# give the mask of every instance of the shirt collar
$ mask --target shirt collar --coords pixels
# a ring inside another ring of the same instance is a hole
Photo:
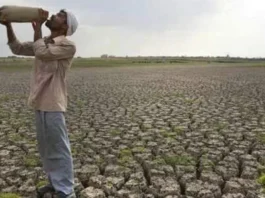
[[[58,43],[62,41],[65,37],[66,36],[63,35],[53,38],[53,41],[56,43]]]
[[[63,35],[59,36],[58,36],[52,39],[54,43],[55,44],[60,42],[66,37]],[[50,39],[49,35],[48,37],[44,37],[44,39]]]

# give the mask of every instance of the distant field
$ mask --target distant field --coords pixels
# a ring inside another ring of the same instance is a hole
[[[160,66],[171,65],[184,65],[188,66],[193,65],[198,65],[205,66],[209,65],[214,66],[214,65],[233,66],[265,66],[265,60],[261,59],[224,58],[173,58],[175,57],[169,58],[156,58],[152,57],[152,58],[145,57],[143,58],[75,58],[73,62],[72,68],[77,68],[100,67],[106,67],[129,66],[137,66],[156,65]],[[25,58],[0,58],[0,71],[9,71],[26,70],[31,68],[33,64],[33,59]]]

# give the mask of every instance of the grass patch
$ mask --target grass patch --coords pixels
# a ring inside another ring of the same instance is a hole
[[[161,134],[164,138],[167,138],[175,140],[176,136],[181,135],[184,133],[184,129],[180,127],[174,127],[173,126],[172,131],[162,131]]]
[[[214,168],[215,167],[215,163],[212,161],[208,159],[203,159],[202,165],[206,167],[207,165],[207,167],[211,167]]]
[[[228,124],[224,123],[217,123],[215,127],[218,131],[225,129],[228,127]]]
[[[166,165],[166,161],[161,157],[158,157],[152,161],[154,164],[159,165]]]
[[[101,164],[105,161],[104,160],[101,156],[96,156],[96,158],[95,159],[97,164]]]
[[[0,103],[3,103],[8,102],[15,99],[22,99],[27,98],[27,95],[23,94],[0,94]]]
[[[138,153],[144,153],[146,149],[144,148],[146,147],[139,146],[134,148],[133,147],[132,151]]]
[[[258,134],[257,137],[258,141],[263,144],[265,144],[265,134]]]
[[[257,181],[257,183],[261,185],[262,189],[262,193],[265,194],[265,166],[260,165],[259,167],[258,165],[258,170],[259,176],[256,181]]]
[[[37,140],[29,140],[28,143],[30,145],[37,145]]]
[[[125,166],[131,162],[132,160],[133,162],[133,160],[132,156],[122,156],[124,157],[120,157],[118,160],[118,164],[124,166]]]
[[[15,133],[9,135],[9,139],[14,142],[17,142],[22,140],[23,139],[19,134]]]
[[[35,167],[40,165],[40,160],[35,156],[25,156],[23,160],[24,161],[24,165],[27,167]]]
[[[73,147],[72,146],[71,151],[72,155],[77,155],[78,153],[77,148]]]
[[[85,101],[80,99],[78,99],[77,102],[77,107],[79,108],[83,108],[85,105]]]
[[[11,96],[9,95],[0,95],[0,102],[8,102],[11,98]]]
[[[259,175],[263,175],[261,174],[265,173],[265,166],[261,165],[258,165],[258,169],[257,167]]]
[[[193,161],[194,161],[192,157],[188,156],[165,156],[164,159],[166,163],[167,164],[173,166],[173,167],[177,165],[192,165]]]
[[[121,133],[121,131],[117,129],[116,130],[112,130],[110,133],[111,136],[119,136]]]
[[[265,175],[263,172],[261,175],[257,180],[258,183],[262,185],[263,188],[265,188]]]
[[[0,198],[21,198],[21,196],[17,194],[13,193],[0,193]]]
[[[133,159],[132,151],[129,149],[122,149],[119,154],[118,163],[119,165],[126,166],[126,164],[130,163]]]
[[[195,99],[187,98],[184,99],[185,104],[190,106],[194,103]]]
[[[162,134],[164,138],[170,138],[174,139],[176,137],[176,133],[175,132],[165,131],[164,131],[160,134]]]
[[[185,97],[184,94],[180,93],[175,93],[174,96],[180,98],[184,98]]]
[[[48,185],[48,181],[44,180],[42,180],[40,181],[36,184],[37,189],[38,188],[40,188],[44,186]]]
[[[132,151],[129,149],[124,149],[120,150],[119,156],[122,157],[128,156],[132,156]]]
[[[114,187],[113,186],[113,183],[111,181],[107,181],[106,185],[110,188]]]
[[[173,127],[173,131],[178,135],[182,135],[184,133],[184,129],[181,127]]]

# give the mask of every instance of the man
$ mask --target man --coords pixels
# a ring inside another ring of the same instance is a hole
[[[76,197],[74,190],[74,183],[73,162],[71,152],[70,144],[67,132],[64,114],[66,110],[67,104],[66,73],[71,66],[71,63],[76,51],[75,44],[67,39],[66,36],[71,36],[77,29],[78,23],[75,17],[72,13],[62,9],[60,12],[52,16],[49,20],[43,19],[32,23],[34,30],[34,42],[26,42],[22,43],[17,40],[12,28],[11,23],[7,22],[1,22],[7,27],[8,44],[12,52],[17,55],[30,56],[35,56],[35,61],[28,104],[32,106],[35,110],[35,117],[36,123],[38,148],[45,173],[46,173],[50,184],[37,190],[37,197],[42,197],[48,192],[53,194],[60,198],[72,198]],[[46,21],[45,25],[50,29],[51,33],[49,37],[42,38],[41,26]]]

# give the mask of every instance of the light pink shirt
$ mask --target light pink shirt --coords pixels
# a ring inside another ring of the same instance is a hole
[[[32,78],[31,79],[30,90],[30,94],[28,100],[28,105],[32,106],[35,110],[48,111],[61,111],[65,112],[67,108],[67,102],[66,73],[71,66],[73,58],[75,54],[76,50],[75,44],[64,36],[60,36],[53,39],[54,43],[45,45],[44,38],[39,40],[35,42],[27,42],[21,43],[17,40],[13,42],[8,44],[13,53],[17,55],[30,56],[35,56],[35,60]]]

